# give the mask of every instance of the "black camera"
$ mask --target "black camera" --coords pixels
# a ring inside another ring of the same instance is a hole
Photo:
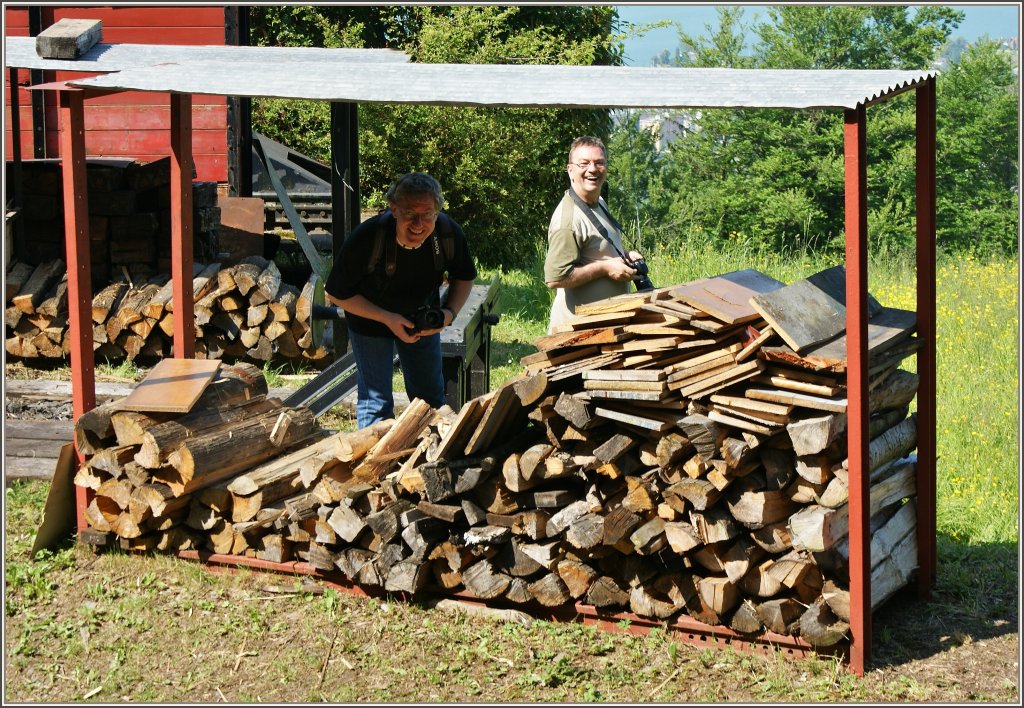
[[[624,259],[626,263],[638,272],[633,278],[633,282],[637,292],[645,292],[654,290],[656,288],[648,275],[648,267],[645,258],[641,257],[634,260]]]
[[[414,322],[414,328],[410,331],[414,333],[421,331],[439,329],[444,327],[444,313],[442,308],[428,305],[422,305],[415,311],[410,319]]]

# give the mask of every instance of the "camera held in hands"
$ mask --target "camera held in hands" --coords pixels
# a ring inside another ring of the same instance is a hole
[[[410,318],[414,324],[414,328],[409,332],[414,333],[426,330],[432,330],[444,328],[444,313],[442,308],[429,305],[421,305],[413,314]]]
[[[641,257],[631,261],[627,258],[622,259],[631,267],[638,271],[633,277],[633,282],[637,292],[646,292],[656,289],[648,274],[648,267],[645,258]]]

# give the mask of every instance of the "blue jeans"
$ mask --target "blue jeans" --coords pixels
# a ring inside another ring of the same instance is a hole
[[[439,333],[424,337],[411,344],[390,338],[361,335],[349,329],[349,338],[357,369],[357,427],[363,428],[379,421],[394,417],[394,401],[392,389],[393,363],[394,352],[397,348],[406,389],[410,401],[418,397],[436,409],[447,403],[443,376]]]

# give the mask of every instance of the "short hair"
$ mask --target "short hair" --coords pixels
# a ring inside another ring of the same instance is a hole
[[[570,147],[568,160],[571,162],[573,153],[578,147],[596,147],[601,149],[606,160],[608,155],[607,148],[602,140],[593,136],[580,136],[573,141]]]
[[[386,194],[386,198],[390,204],[396,204],[410,196],[428,195],[433,197],[438,210],[442,209],[444,202],[441,185],[436,179],[428,174],[420,172],[413,172],[402,176],[390,187]]]

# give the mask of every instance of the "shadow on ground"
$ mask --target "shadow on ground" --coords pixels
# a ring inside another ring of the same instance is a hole
[[[873,648],[872,665],[877,669],[935,656],[956,646],[1017,633],[1019,629],[1019,566],[1017,545],[1004,543],[969,545],[941,535],[937,540],[938,552],[936,579],[929,600],[919,600],[913,583],[873,612]]]

